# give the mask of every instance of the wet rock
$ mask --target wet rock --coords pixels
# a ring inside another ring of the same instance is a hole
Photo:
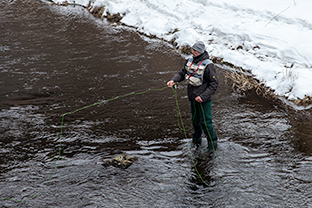
[[[244,46],[240,45],[235,49],[238,50],[242,50],[244,48],[242,47]]]
[[[253,50],[260,49],[260,46],[255,46],[254,45]]]
[[[111,166],[118,167],[124,169],[125,169],[132,165],[138,158],[133,156],[130,156],[125,154],[123,155],[119,155],[110,160],[105,160],[103,161],[103,165],[107,167],[108,166],[113,165]]]

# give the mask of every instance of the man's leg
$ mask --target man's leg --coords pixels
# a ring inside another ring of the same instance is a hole
[[[192,121],[194,129],[194,133],[192,135],[192,140],[194,144],[200,145],[202,141],[202,137],[201,139],[202,133],[201,116],[201,112],[199,106],[197,102],[193,101],[192,103],[191,101],[191,107]]]
[[[200,109],[202,113],[200,114],[203,116],[202,123],[202,127],[207,137],[208,148],[211,149],[216,149],[217,147],[217,137],[215,131],[213,127],[212,117],[212,113],[211,106],[212,108],[212,103],[211,101],[209,102],[199,104],[201,105]]]

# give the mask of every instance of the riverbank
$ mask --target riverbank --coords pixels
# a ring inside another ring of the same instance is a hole
[[[246,68],[240,67],[222,57],[215,56],[211,55],[211,59],[215,64],[219,64],[219,66],[225,67],[230,70],[227,76],[232,84],[234,92],[244,94],[251,92],[263,97],[269,101],[288,108],[289,107],[299,110],[304,110],[312,107],[312,100],[310,96],[306,95],[302,96],[301,98],[287,95],[282,95],[273,88],[270,87],[265,80],[260,80],[253,73],[254,68]],[[82,4],[64,2],[66,3],[55,3],[55,1],[51,0],[52,4],[62,6],[80,6],[86,9],[95,17],[108,20],[112,26],[121,26],[131,28],[140,34],[151,39],[157,39],[161,41],[166,42],[176,49],[181,55],[186,56],[190,54],[190,46],[186,45],[180,44],[175,37],[175,34],[180,32],[177,28],[171,31],[163,38],[152,33],[146,32],[141,28],[126,24],[121,19],[127,14],[122,14],[118,13],[112,14],[103,6],[95,6],[90,3],[88,5]],[[284,79],[283,77],[280,82],[281,87],[285,84],[285,80],[292,80],[295,75],[291,72],[293,65],[289,66],[284,66],[287,72]],[[246,46],[239,45],[231,50],[237,51],[241,50]],[[258,50],[261,48],[258,45],[254,46],[254,50]],[[249,67],[258,67],[256,63],[255,65]],[[168,35],[172,37],[172,39],[168,39]],[[277,80],[273,82],[279,81]]]
[[[214,126],[219,139],[216,159],[204,151],[207,144],[204,138],[202,149],[198,154],[189,150],[192,133],[189,101],[186,96],[186,83],[181,83],[176,91],[183,123],[188,130],[186,139],[178,124],[174,92],[165,83],[178,71],[185,60],[173,47],[164,42],[145,38],[136,32],[122,27],[113,27],[105,20],[96,19],[86,10],[79,7],[60,7],[52,6],[44,1],[16,0],[12,1],[0,1],[0,23],[5,26],[0,34],[1,43],[0,52],[0,81],[2,88],[0,92],[0,204],[5,207],[59,208],[94,207],[118,208],[123,207],[296,207],[308,207],[312,206],[311,189],[312,152],[311,147],[312,124],[310,111],[287,111],[269,103],[264,99],[255,95],[238,96],[232,92],[224,76],[226,69],[216,66],[219,85],[212,103]],[[133,156],[138,159],[125,170],[105,162],[121,155]],[[164,89],[141,93],[145,89]],[[62,123],[62,116],[67,112],[76,112],[66,115]],[[194,169],[194,161],[198,171]]]

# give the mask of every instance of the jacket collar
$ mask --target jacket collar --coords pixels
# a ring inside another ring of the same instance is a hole
[[[199,62],[206,59],[209,59],[209,56],[207,51],[205,51],[205,52],[195,57],[193,57],[193,63],[197,64]]]

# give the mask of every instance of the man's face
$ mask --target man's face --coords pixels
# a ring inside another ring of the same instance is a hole
[[[193,57],[199,56],[201,53],[193,49],[192,50]]]

